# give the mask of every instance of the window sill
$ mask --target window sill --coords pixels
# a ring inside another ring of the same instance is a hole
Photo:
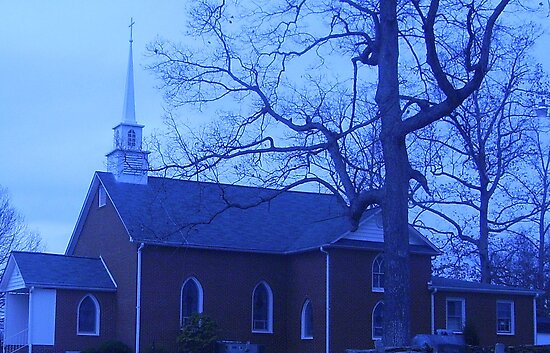
[[[313,340],[313,337],[301,337],[301,340]]]
[[[513,336],[516,334],[513,332],[497,332],[497,335],[500,336]]]
[[[372,290],[372,292],[379,293],[384,293],[384,288],[373,287]]]
[[[91,333],[81,332],[77,332],[77,336],[100,336],[99,333],[93,333],[89,332]]]
[[[273,333],[272,329],[271,331],[267,330],[252,330],[252,333],[257,334],[273,334]]]

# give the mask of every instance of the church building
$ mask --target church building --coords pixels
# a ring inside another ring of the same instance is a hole
[[[384,272],[383,236],[380,209],[367,210],[356,231],[351,232],[343,210],[332,195],[153,177],[147,174],[148,154],[142,147],[143,126],[136,122],[134,99],[132,45],[131,40],[123,119],[114,129],[114,149],[107,156],[108,171],[94,174],[79,217],[64,255],[18,252],[11,253],[0,287],[6,298],[5,313],[4,352],[49,353],[77,352],[109,340],[123,341],[137,353],[177,350],[176,338],[192,313],[203,313],[217,322],[220,345],[249,348],[249,352],[288,353],[340,353],[349,348],[370,348],[383,336],[384,278],[393,274]],[[409,237],[411,285],[412,334],[429,334],[441,330],[461,335],[467,322],[478,332],[482,344],[535,344],[535,291],[432,277],[431,260],[441,252],[411,225]]]

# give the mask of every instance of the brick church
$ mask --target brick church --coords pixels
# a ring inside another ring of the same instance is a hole
[[[123,119],[114,129],[114,150],[107,155],[109,172],[95,172],[65,255],[17,252],[12,253],[0,285],[0,290],[6,294],[4,352],[77,352],[109,340],[121,340],[137,353],[161,349],[171,352],[176,351],[176,338],[189,316],[196,312],[208,315],[219,325],[219,341],[246,342],[252,350],[260,345],[272,353],[344,352],[348,348],[370,348],[382,336],[384,278],[392,274],[384,272],[383,235],[379,208],[366,211],[356,232],[350,232],[344,213],[332,195],[190,181],[147,176],[147,153],[142,147],[142,126],[135,119],[133,84],[132,50],[131,44]],[[411,260],[413,334],[433,333],[440,329],[460,334],[468,321],[478,332],[483,344],[535,344],[535,292],[531,290],[431,277],[431,260],[441,252],[425,237],[411,226],[409,240]],[[256,207],[230,207],[236,204]]]

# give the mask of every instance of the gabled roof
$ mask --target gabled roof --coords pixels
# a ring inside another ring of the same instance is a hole
[[[339,205],[335,196],[330,194],[275,190],[271,189],[153,177],[149,177],[146,185],[117,182],[111,173],[96,172],[82,212],[68,247],[67,254],[72,253],[92,199],[99,185],[104,187],[129,235],[130,240],[134,242],[167,246],[180,246],[266,253],[285,254],[306,251],[335,243],[350,230],[350,225],[345,215],[345,210]],[[369,211],[364,215],[366,219],[374,211]],[[228,207],[228,204],[237,204],[241,207]],[[422,240],[429,249],[431,245]],[[434,247],[431,252],[438,252]]]
[[[116,285],[101,258],[90,258],[41,253],[19,252],[12,252],[3,278],[0,284],[0,290],[5,291],[23,289],[27,289],[32,287],[83,290],[106,291],[116,291]]]
[[[497,294],[527,295],[532,296],[539,294],[539,291],[527,288],[513,287],[502,285],[489,284],[462,280],[444,278],[442,277],[432,277],[431,281],[428,285],[430,290],[462,292],[492,293]]]

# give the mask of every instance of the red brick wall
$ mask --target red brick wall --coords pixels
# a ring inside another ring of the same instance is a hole
[[[529,296],[521,296],[503,295],[483,293],[467,293],[443,291],[438,291],[435,295],[435,329],[446,329],[446,298],[464,298],[466,307],[466,320],[472,323],[476,329],[481,340],[480,345],[493,345],[498,342],[508,345],[530,344],[534,344],[533,307],[533,297]],[[515,334],[511,336],[503,335],[497,335],[496,330],[496,300],[514,301],[515,319]]]
[[[92,347],[96,347],[106,340],[112,340],[116,338],[116,321],[115,316],[116,310],[116,298],[115,293],[57,290],[55,345],[55,352],[77,351]],[[77,335],[77,311],[78,305],[83,297],[88,294],[93,294],[98,301],[100,308],[100,329],[99,336],[81,336]],[[33,353],[35,351],[33,346]]]
[[[109,199],[104,207],[98,208],[98,194],[96,190],[88,215],[84,215],[84,224],[73,255],[80,256],[95,257],[102,256],[113,276],[118,286],[117,291],[116,319],[117,325],[117,338],[134,349],[135,343],[136,269],[137,263],[137,244],[130,243],[129,237],[112,204]]]
[[[286,256],[173,248],[148,247],[143,250],[141,350],[146,350],[153,346],[173,350],[179,327],[180,293],[182,284],[191,275],[200,281],[204,291],[204,312],[215,320],[220,326],[220,339],[246,341],[264,344],[273,352],[295,353],[320,352],[325,351],[325,255],[319,251]],[[343,351],[347,348],[359,348],[372,347],[371,332],[371,315],[375,304],[383,298],[383,294],[371,292],[371,278],[372,262],[377,252],[333,249],[331,253],[331,327],[332,332],[331,351]],[[430,276],[430,258],[426,256],[412,255],[413,304],[412,309],[414,318],[413,333],[428,333],[430,329],[430,296],[426,286]],[[274,292],[274,334],[251,334],[251,297],[253,288],[261,280],[267,281]],[[312,300],[314,320],[314,340],[304,340],[300,338],[301,308],[306,299]]]
[[[180,296],[182,283],[190,276],[196,277],[201,283],[204,293],[204,313],[216,321],[220,327],[220,339],[247,341],[254,343],[264,344],[269,347],[268,353],[286,352],[287,341],[286,318],[288,265],[283,256],[260,254],[212,251],[204,250],[161,247],[145,247],[143,253],[141,331],[141,349],[146,350],[153,346],[173,351],[179,328]],[[252,292],[256,285],[262,280],[267,282],[272,288],[274,300],[274,325],[272,334],[251,333],[251,314]]]
[[[326,273],[325,268],[326,258],[324,254],[318,250],[312,252],[288,256],[289,269],[288,276],[289,283],[287,297],[287,314],[285,315],[287,326],[288,347],[286,352],[291,353],[317,353],[325,352],[325,281]],[[311,300],[313,315],[313,340],[301,340],[301,315],[302,307],[306,299]]]
[[[372,262],[379,253],[362,250],[336,249],[331,251],[331,352],[342,352],[350,348],[363,349],[375,346],[371,337],[372,327],[372,311],[379,300],[383,300],[383,293],[372,293]],[[429,333],[430,327],[430,296],[427,287],[431,271],[430,256],[411,255],[411,272],[412,300],[411,307],[413,320],[411,329],[413,334],[422,333]]]

